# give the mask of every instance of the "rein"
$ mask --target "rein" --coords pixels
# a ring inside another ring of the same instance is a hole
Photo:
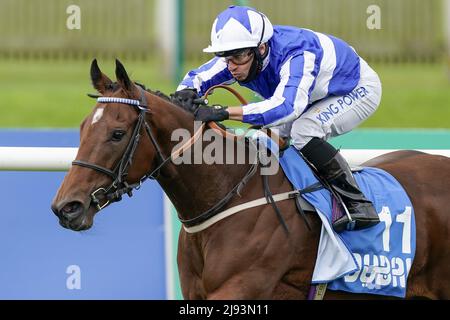
[[[261,151],[257,151],[257,160],[256,165],[252,166],[247,174],[240,183],[233,188],[221,201],[208,211],[190,220],[183,220],[179,217],[180,220],[183,224],[184,229],[188,232],[197,232],[202,230],[214,223],[230,215],[248,208],[265,204],[270,204],[274,210],[280,223],[287,235],[289,230],[280,210],[277,205],[276,202],[288,199],[295,199],[296,206],[301,217],[310,231],[311,227],[306,216],[305,211],[315,211],[312,207],[301,198],[301,194],[315,191],[318,188],[322,188],[320,184],[311,186],[303,190],[295,190],[290,193],[288,197],[280,197],[280,194],[274,196],[270,189],[268,175],[262,175],[264,192],[264,198],[230,208],[222,212],[216,212],[229,201],[236,192],[235,190],[240,190],[256,171]],[[210,121],[207,125],[212,129],[226,138],[230,138],[236,141],[244,139],[248,131],[256,127],[251,127],[242,135],[234,135],[223,129],[214,122]],[[217,85],[208,89],[205,93],[204,99],[206,105],[208,102],[208,95],[212,93],[214,89],[221,88],[227,90],[235,96],[243,106],[248,103],[237,91],[229,86],[223,85]],[[267,136],[277,143],[281,152],[289,147],[289,143],[267,128]]]
[[[237,135],[233,134],[228,131],[223,129],[214,122],[212,121],[208,123],[208,127],[212,129],[217,133],[227,138],[232,139],[236,141],[244,139],[248,131],[255,129],[261,129],[261,126],[252,126],[247,129],[242,135]],[[217,85],[208,89],[205,93],[203,99],[206,105],[208,103],[207,97],[216,89],[219,88],[226,90],[235,96],[239,101],[243,105],[249,104],[242,95],[232,87],[225,85]],[[268,128],[263,128],[268,132],[266,132],[269,137],[278,144],[280,150],[282,151],[289,147],[289,142],[285,140],[280,137],[274,132]]]
[[[199,215],[194,218],[190,219],[183,219],[178,215],[179,220],[183,224],[185,228],[190,228],[188,227],[196,226],[206,221],[217,214],[219,210],[229,202],[234,195],[239,194],[242,189],[251,178],[256,173],[259,162],[259,158],[257,155],[257,161],[251,166],[249,170],[241,180],[241,181],[232,188],[232,190],[227,193],[224,198],[223,198],[211,208]]]

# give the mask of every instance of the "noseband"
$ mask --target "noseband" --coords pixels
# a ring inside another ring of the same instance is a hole
[[[160,173],[160,169],[172,158],[164,158],[160,148],[153,134],[150,126],[145,117],[149,111],[145,91],[142,87],[138,86],[141,94],[139,100],[111,97],[96,97],[99,103],[118,103],[133,106],[138,113],[138,117],[130,140],[120,160],[112,170],[99,165],[80,160],[74,160],[71,164],[92,169],[96,171],[107,175],[112,178],[113,182],[107,187],[100,187],[91,194],[91,201],[99,211],[114,202],[120,201],[125,193],[131,197],[133,189],[139,189],[143,182],[148,178],[153,179],[157,179]],[[158,164],[156,168],[151,173],[144,175],[136,184],[128,184],[126,180],[128,173],[130,167],[141,136],[141,130],[143,125],[156,151]],[[105,199],[102,204],[100,196]]]

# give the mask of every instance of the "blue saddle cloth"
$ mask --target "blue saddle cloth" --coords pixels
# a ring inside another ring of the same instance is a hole
[[[414,211],[410,200],[403,188],[395,178],[385,171],[375,168],[366,168],[354,174],[356,181],[367,198],[372,201],[381,220],[379,224],[367,229],[356,231],[345,231],[338,234],[331,228],[332,216],[331,193],[325,189],[302,195],[305,200],[315,207],[323,223],[318,255],[313,276],[312,283],[328,283],[328,288],[332,290],[341,290],[356,293],[365,293],[401,297],[405,297],[407,277],[414,258],[416,245],[416,233]],[[291,183],[297,189],[303,189],[317,182],[313,172],[298,153],[294,147],[289,147],[280,158],[280,164]]]

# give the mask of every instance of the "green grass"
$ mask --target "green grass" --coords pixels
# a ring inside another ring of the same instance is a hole
[[[0,84],[1,110],[0,127],[77,127],[85,116],[89,113],[95,103],[93,99],[87,97],[86,94],[95,92],[91,85],[89,75],[90,61],[61,61],[53,62],[13,61],[13,62],[0,62],[1,86]],[[148,64],[142,63],[127,63],[127,68],[130,74],[134,79],[139,80],[154,88],[160,88],[166,92],[172,89],[167,81],[162,81],[158,75],[163,70],[158,70],[154,64]],[[114,79],[114,66],[113,61],[99,61],[100,67],[110,78]]]
[[[363,124],[363,127],[376,127],[383,128],[387,127],[406,128],[450,128],[450,75],[445,65],[407,65],[373,66],[380,76],[383,88],[382,101],[380,106],[374,115]]]
[[[95,101],[85,95],[89,92],[94,92],[89,79],[89,71],[90,61],[58,61],[54,62],[38,61],[13,61],[0,61],[0,127],[77,127],[85,116],[89,113]],[[383,84],[383,95],[381,105],[375,114],[360,127],[393,128],[450,128],[450,83],[444,65],[375,65],[374,68],[379,74]],[[158,61],[140,62],[122,61],[133,79],[144,83],[152,89],[169,93],[174,91],[177,86],[164,77],[165,70]],[[211,101],[228,105],[236,104],[236,100],[228,93],[217,91]],[[111,78],[114,74],[114,61],[99,61],[101,69]],[[254,99],[252,92],[241,87],[240,90],[248,100]]]

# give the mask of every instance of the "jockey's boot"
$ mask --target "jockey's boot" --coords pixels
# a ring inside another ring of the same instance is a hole
[[[328,182],[333,190],[341,197],[345,205],[352,220],[351,222],[346,213],[332,224],[336,232],[341,232],[347,230],[358,230],[371,227],[380,222],[379,218],[371,201],[368,200],[360,190],[348,164],[341,154],[335,148],[325,141],[321,140],[317,138],[313,138],[302,150],[302,154],[315,166],[320,177]]]

